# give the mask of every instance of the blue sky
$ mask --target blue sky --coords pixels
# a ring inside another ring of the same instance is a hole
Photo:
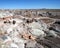
[[[0,9],[39,9],[43,8],[52,9],[60,9],[60,0],[0,0]]]

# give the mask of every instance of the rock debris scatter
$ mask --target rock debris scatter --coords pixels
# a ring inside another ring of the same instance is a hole
[[[56,14],[53,14],[55,11],[56,12],[55,10],[51,11],[49,9],[50,13],[46,11],[48,11],[49,10],[44,10],[38,11],[40,10],[35,10],[35,13],[34,10],[30,10],[24,11],[26,10],[22,11],[24,10],[21,11],[17,10],[1,10],[0,13],[0,48],[60,48],[60,19],[58,18],[55,18],[57,16],[54,15]],[[53,19],[53,17],[50,17],[53,16],[54,16],[54,17]],[[51,14],[52,12],[52,14],[52,15]]]

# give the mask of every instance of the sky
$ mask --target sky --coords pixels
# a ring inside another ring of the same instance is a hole
[[[44,8],[49,9],[60,9],[60,0],[0,0],[0,9],[40,9]]]

